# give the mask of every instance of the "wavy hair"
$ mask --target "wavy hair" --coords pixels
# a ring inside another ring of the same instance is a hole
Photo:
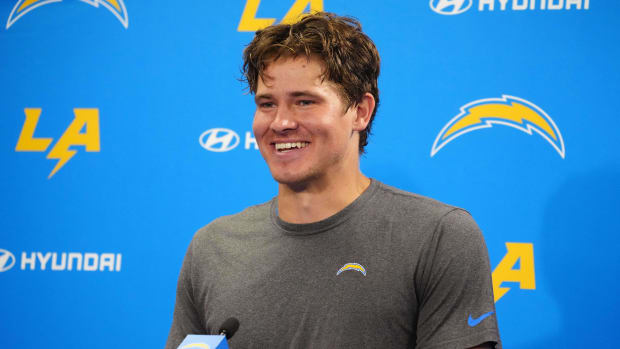
[[[296,23],[274,25],[257,31],[253,39],[243,52],[243,80],[247,82],[250,92],[256,94],[258,81],[262,76],[268,64],[282,57],[318,57],[325,65],[322,78],[334,83],[339,88],[339,93],[347,109],[361,102],[366,92],[370,93],[374,98],[376,103],[367,126],[359,135],[359,154],[364,152],[379,103],[378,77],[380,72],[380,56],[374,43],[362,30],[361,24],[356,19],[327,12],[319,12],[305,16]]]

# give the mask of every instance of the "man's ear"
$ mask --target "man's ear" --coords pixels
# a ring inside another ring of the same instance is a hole
[[[375,108],[376,103],[374,98],[371,94],[367,92],[362,98],[360,102],[353,106],[356,112],[355,116],[355,120],[353,122],[353,130],[360,132],[366,129],[367,126],[370,121],[371,116]]]

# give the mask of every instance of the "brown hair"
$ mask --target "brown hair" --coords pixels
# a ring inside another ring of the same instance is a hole
[[[360,132],[359,143],[359,152],[363,153],[379,103],[378,78],[380,70],[380,57],[372,40],[362,32],[361,24],[356,19],[325,12],[318,12],[304,17],[296,23],[275,25],[257,31],[253,40],[243,51],[243,69],[244,79],[248,84],[251,93],[256,93],[258,81],[267,65],[281,57],[315,56],[321,59],[326,66],[322,77],[336,84],[345,105],[346,109],[361,102],[366,92],[373,94],[376,104],[366,129]]]

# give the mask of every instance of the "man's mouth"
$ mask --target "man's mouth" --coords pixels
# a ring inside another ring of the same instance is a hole
[[[284,142],[280,143],[274,143],[276,151],[281,152],[288,152],[294,149],[301,149],[306,147],[309,143],[307,142]]]

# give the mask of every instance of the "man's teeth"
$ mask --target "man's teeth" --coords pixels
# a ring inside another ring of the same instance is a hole
[[[306,142],[294,142],[292,143],[275,143],[275,146],[276,150],[286,150],[294,148],[300,148],[300,149],[305,147],[309,144]]]

